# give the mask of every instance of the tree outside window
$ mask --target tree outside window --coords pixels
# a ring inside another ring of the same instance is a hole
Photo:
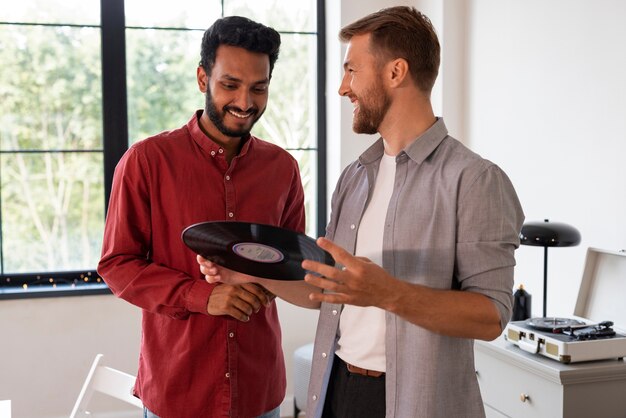
[[[0,8],[0,168],[0,285],[65,283],[76,284],[96,278],[95,270],[99,257],[105,214],[104,160],[109,145],[119,139],[103,137],[102,72],[99,2],[93,0],[33,1],[23,0],[19,5]],[[189,0],[163,3],[165,8],[146,7],[143,0],[125,0],[128,134],[130,143],[186,123],[193,111],[204,106],[204,96],[197,90],[195,75],[202,33],[218,16],[235,14],[244,15],[274,27],[281,32],[283,44],[273,75],[268,109],[253,131],[255,135],[286,148],[298,159],[306,194],[307,232],[316,236],[316,207],[318,148],[317,115],[317,62],[316,3],[312,1],[295,2],[286,0],[224,1]]]

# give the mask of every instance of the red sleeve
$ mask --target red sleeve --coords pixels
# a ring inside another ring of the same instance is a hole
[[[283,213],[283,218],[280,226],[301,233],[305,233],[305,218],[304,193],[298,165],[294,159],[293,174],[288,197],[286,201],[285,209]]]
[[[188,274],[151,262],[151,246],[152,227],[150,197],[150,176],[143,156],[134,146],[122,157],[115,171],[105,227],[101,259],[98,266],[98,272],[115,295],[143,309],[181,319],[187,318],[192,312],[207,314],[206,308],[209,296],[215,285],[193,279]]]

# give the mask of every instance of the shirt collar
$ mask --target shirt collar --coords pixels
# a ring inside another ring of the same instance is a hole
[[[204,110],[200,109],[196,111],[187,124],[187,127],[192,138],[198,145],[210,155],[219,155],[224,152],[222,147],[209,138],[202,130],[200,126],[199,120]],[[244,143],[238,156],[244,156],[248,151],[255,136],[249,135],[241,139]]]
[[[437,148],[444,138],[448,136],[448,132],[442,117],[437,117],[436,122],[407,146],[399,155],[405,154],[419,165]],[[384,151],[383,139],[379,138],[376,142],[360,155],[359,160],[359,164],[366,165],[375,161],[381,158]]]

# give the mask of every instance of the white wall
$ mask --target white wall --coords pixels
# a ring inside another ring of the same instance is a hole
[[[579,247],[549,249],[548,315],[572,315],[582,272],[586,248],[590,246],[614,250],[626,248],[626,126],[626,25],[626,3],[618,0],[589,1],[553,0],[504,1],[500,0],[474,0],[469,2],[467,17],[467,52],[466,83],[468,90],[466,116],[469,146],[498,164],[508,173],[516,187],[528,220],[548,219],[573,224],[582,234],[582,243]],[[541,247],[521,246],[517,253],[516,283],[523,283],[533,296],[533,314],[541,317],[542,304],[543,251]],[[593,318],[620,321],[626,326],[626,318]]]

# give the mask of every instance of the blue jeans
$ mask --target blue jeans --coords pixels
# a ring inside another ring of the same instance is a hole
[[[263,414],[257,418],[280,418],[280,407]],[[144,408],[144,418],[159,418],[158,416],[154,414],[145,407]]]

